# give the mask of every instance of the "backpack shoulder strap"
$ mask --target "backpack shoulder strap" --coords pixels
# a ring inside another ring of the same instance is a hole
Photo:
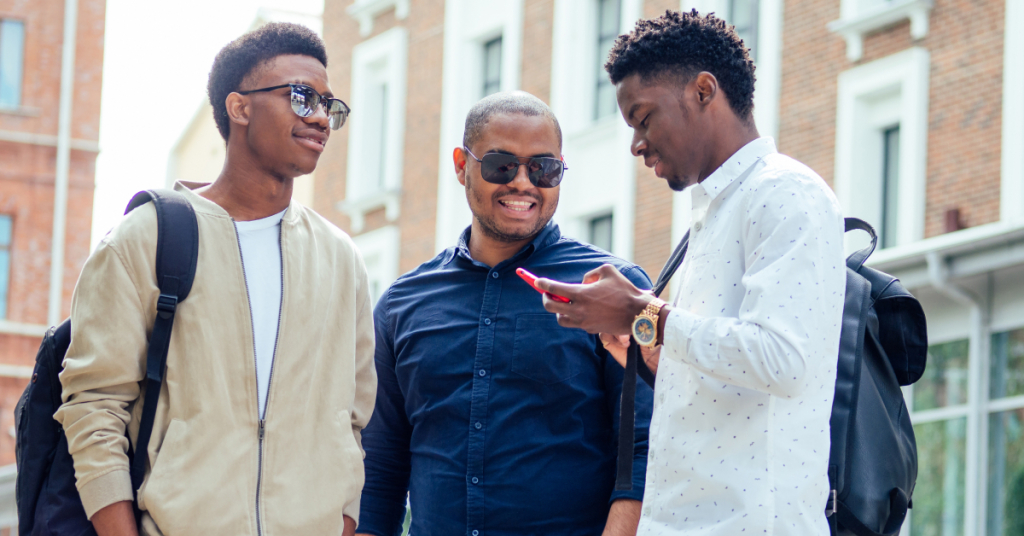
[[[183,195],[172,190],[154,189],[137,193],[129,203],[125,214],[146,203],[153,202],[157,214],[158,230],[156,261],[156,278],[160,291],[157,303],[157,311],[147,353],[146,374],[146,396],[131,468],[132,489],[137,493],[141,486],[148,460],[147,450],[153,427],[158,399],[160,394],[173,323],[177,305],[187,297],[191,289],[196,270],[198,254],[198,226],[194,209]]]
[[[858,218],[848,217],[843,220],[845,220],[845,233],[854,230],[862,230],[868,233],[871,237],[871,241],[870,245],[851,254],[847,259],[847,266],[857,273],[876,248],[878,239],[877,235],[873,227],[865,221]]]

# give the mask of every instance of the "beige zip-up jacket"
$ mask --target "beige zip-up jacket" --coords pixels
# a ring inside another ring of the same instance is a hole
[[[253,330],[238,238],[232,219],[221,207],[189,190],[202,185],[178,183],[174,188],[189,197],[198,218],[199,252],[194,284],[186,300],[178,305],[153,432],[148,451],[150,464],[139,494],[143,535],[225,534],[263,536],[342,533],[343,514],[357,520],[364,475],[360,432],[371,416],[376,392],[372,314],[364,264],[349,236],[311,210],[292,202],[281,221],[282,301],[278,339],[263,424],[259,417]],[[75,467],[78,487],[87,515],[118,501],[132,500],[125,427],[134,443],[141,418],[147,339],[153,325],[159,292],[155,281],[156,219],[152,203],[132,211],[99,245],[82,270],[72,304],[72,340],[61,375],[64,403],[54,417],[64,426]]]

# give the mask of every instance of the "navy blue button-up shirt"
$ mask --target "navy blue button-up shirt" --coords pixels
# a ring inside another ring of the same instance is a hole
[[[383,295],[375,310],[377,387],[375,412],[362,435],[366,469],[358,532],[386,536],[399,535],[409,492],[413,534],[420,536],[493,536],[539,534],[601,535],[612,500],[623,498],[642,500],[646,467],[648,430],[654,393],[642,382],[638,382],[633,482],[631,491],[614,491],[619,407],[623,370],[604,349],[596,335],[559,326],[554,315],[543,309],[541,296],[514,273],[517,267],[557,280],[579,282],[587,272],[603,264],[613,264],[640,289],[652,286],[646,274],[638,267],[591,246],[561,236],[557,226],[549,223],[536,239],[511,258],[492,268],[470,258],[467,228],[458,244],[401,278]]]

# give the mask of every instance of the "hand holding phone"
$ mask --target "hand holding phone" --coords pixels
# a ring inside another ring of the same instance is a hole
[[[547,294],[552,299],[564,303],[572,303],[569,299],[563,296],[558,295],[542,290],[535,285],[535,283],[537,276],[522,268],[517,268],[516,273],[533,288],[537,291],[543,294]]]

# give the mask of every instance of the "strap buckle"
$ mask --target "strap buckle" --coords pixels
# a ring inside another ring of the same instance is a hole
[[[831,489],[829,492],[829,498],[826,507],[825,514],[826,512],[826,517],[830,517],[836,513],[837,507],[837,490]]]
[[[168,315],[172,315],[175,313],[178,300],[177,296],[165,294],[160,294],[157,303],[157,311],[166,319]]]

